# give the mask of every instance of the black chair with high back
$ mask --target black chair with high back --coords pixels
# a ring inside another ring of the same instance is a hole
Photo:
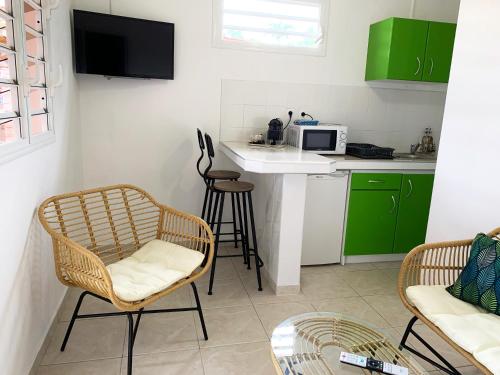
[[[218,255],[221,232],[225,195],[227,193],[231,194],[233,205],[233,213],[235,199],[238,211],[238,218],[242,242],[244,260],[248,269],[251,269],[250,260],[252,255],[255,259],[255,263],[258,285],[258,290],[262,291],[262,286],[260,268],[264,265],[258,254],[257,238],[256,237],[254,213],[251,192],[255,189],[252,183],[234,180],[226,180],[212,183],[209,187],[208,212],[208,216],[211,216],[209,223],[212,231],[216,223],[214,254],[211,271],[208,295],[212,294],[217,258],[224,257],[223,255]],[[205,143],[210,161],[209,169],[212,163],[211,160],[214,154],[213,144],[210,136],[205,133]],[[253,248],[249,247],[249,221]],[[212,199],[215,194],[214,204],[212,210]]]
[[[208,166],[202,172],[201,163],[204,157],[206,147],[205,144],[203,135],[199,128],[197,130],[197,135],[201,154],[197,162],[197,171],[204,181],[206,188],[201,216],[206,222],[210,224],[210,219],[211,203],[213,194],[211,194],[211,186],[218,180],[237,181],[241,175],[239,172],[230,170],[211,170],[214,154],[212,155],[207,151],[209,162]],[[234,242],[234,248],[238,247],[238,237],[239,232],[236,225],[235,204],[233,195],[232,198],[232,221],[227,222],[223,222],[223,224],[233,224],[233,232],[221,233],[221,235],[233,235],[233,240],[221,240],[221,242]]]

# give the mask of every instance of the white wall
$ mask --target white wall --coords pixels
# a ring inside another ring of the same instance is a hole
[[[294,112],[294,118],[299,118],[302,111],[310,114],[320,121],[348,125],[349,129],[348,138],[349,142],[368,143],[395,148],[397,152],[409,152],[410,144],[419,143],[425,128],[431,127],[435,136],[435,144],[439,142],[446,92],[421,91],[389,88],[373,88],[360,81],[358,85],[342,85],[268,82],[254,81],[222,80],[220,140],[227,141],[248,141],[251,135],[266,132],[269,119],[279,117],[286,122],[289,109]]]
[[[150,0],[141,2],[136,0],[112,0],[112,9],[114,14],[174,22],[176,27],[175,68],[175,80],[170,82],[121,79],[108,80],[97,76],[79,76],[84,172],[84,183],[86,187],[123,182],[135,183],[143,187],[164,202],[189,211],[198,212],[201,206],[201,182],[194,169],[197,152],[195,129],[199,127],[216,137],[219,133],[221,85],[221,79],[271,82],[363,86],[364,70],[369,24],[378,20],[392,16],[408,17],[411,0],[331,0],[327,52],[327,57],[317,57],[232,50],[212,48],[211,33],[212,2],[208,0]],[[417,0],[416,17],[447,21],[456,21],[459,0]],[[75,8],[105,12],[109,11],[107,0],[74,0]],[[359,104],[361,113],[368,104],[364,101]]]
[[[498,171],[498,162],[500,158],[500,109],[498,103],[500,96],[500,51],[497,47],[500,39],[500,24],[497,19],[500,12],[500,2],[493,0],[462,0],[461,5],[450,80],[444,118],[443,127],[427,235],[428,241],[472,238],[477,232],[486,232],[500,225],[500,175]]]
[[[51,243],[35,216],[37,205],[44,199],[55,194],[81,188],[81,158],[76,93],[76,82],[72,71],[71,42],[69,19],[69,1],[61,1],[61,6],[55,11],[51,21],[52,35],[52,45],[51,54],[54,65],[62,64],[64,71],[64,85],[56,90],[54,106],[56,137],[55,142],[20,158],[0,165],[0,258],[0,314],[1,330],[0,351],[1,373],[10,375],[27,374],[44,339],[66,289],[56,279],[52,255]]]

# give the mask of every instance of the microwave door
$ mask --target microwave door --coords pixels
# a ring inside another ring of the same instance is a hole
[[[337,142],[337,130],[309,130],[303,129],[303,140],[302,149],[312,151],[335,151]]]

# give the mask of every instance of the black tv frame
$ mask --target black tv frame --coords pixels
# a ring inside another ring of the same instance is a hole
[[[103,76],[109,78],[120,78],[151,79],[172,80],[174,79],[175,65],[175,25],[174,23],[159,21],[131,17],[94,12],[82,10],[74,9],[73,12],[73,56],[75,72],[79,74],[85,74]],[[139,75],[133,74],[113,75],[109,74],[88,72],[84,69],[80,67],[80,59],[78,57],[82,51],[77,50],[77,44],[76,25],[74,19],[75,13],[94,15],[104,17],[108,17],[116,19],[118,18],[132,20],[135,22],[156,23],[172,25],[172,37],[173,41],[170,53],[172,57],[172,65],[171,74],[167,75],[158,75],[154,74],[148,75]]]

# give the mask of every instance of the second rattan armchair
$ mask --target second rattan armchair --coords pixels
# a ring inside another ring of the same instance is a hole
[[[197,310],[205,339],[208,339],[201,306],[194,281],[203,275],[210,267],[214,250],[213,234],[207,224],[200,218],[160,204],[142,189],[129,185],[116,185],[51,197],[43,202],[38,211],[40,221],[52,238],[56,273],[60,281],[65,285],[84,289],[77,303],[61,347],[63,352],[76,319],[85,318],[124,315],[128,317],[128,375],[132,373],[133,347],[141,316],[145,314]],[[145,310],[146,307],[177,289],[190,283],[196,302],[196,307]],[[117,308],[117,312],[94,314],[78,314],[83,298],[88,295],[110,302]],[[127,279],[127,272],[138,270],[142,283],[135,289],[133,282],[137,274]],[[151,277],[150,269],[159,272]],[[134,295],[140,296],[135,301]]]
[[[408,253],[404,260],[399,274],[398,289],[400,297],[405,307],[414,315],[408,324],[401,341],[400,346],[404,348],[448,374],[459,374],[458,370],[418,334],[413,328],[414,324],[419,320],[428,327],[484,374],[491,374],[491,371],[475,358],[472,354],[465,350],[449,337],[412,303],[411,299],[408,295],[408,287],[424,285],[431,286],[448,286],[454,283],[468,261],[473,239],[425,244],[418,246]],[[440,363],[426,356],[407,344],[410,334],[423,344],[440,362]],[[500,234],[500,228],[496,228],[487,235],[498,238]]]

